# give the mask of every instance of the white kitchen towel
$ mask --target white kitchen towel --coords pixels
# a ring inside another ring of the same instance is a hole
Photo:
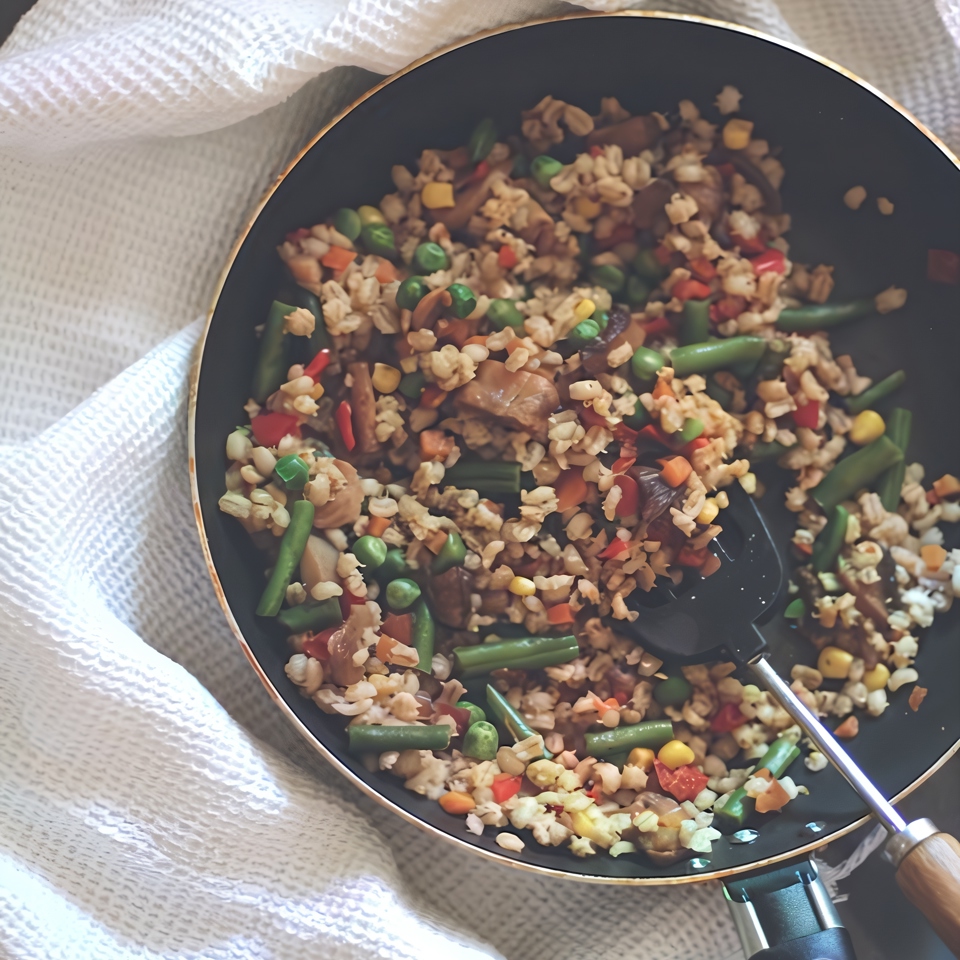
[[[192,353],[220,267],[253,202],[296,148],[336,111],[376,79],[430,49],[481,28],[575,9],[557,0],[350,0],[40,0],[0,50],[0,609],[0,955],[12,958],[401,958],[571,958],[583,955],[698,960],[731,954],[737,944],[718,893],[707,886],[634,890],[541,879],[464,856],[384,813],[338,777],[290,730],[255,678],[222,619],[200,557],[186,478],[185,395]],[[958,24],[956,0],[691,0],[655,6],[735,20],[805,44],[856,70],[918,114],[952,145],[960,145],[960,57],[946,25]],[[620,5],[591,0],[591,10]]]

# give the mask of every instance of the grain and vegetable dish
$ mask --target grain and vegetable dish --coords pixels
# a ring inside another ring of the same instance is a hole
[[[266,584],[256,614],[280,625],[292,648],[286,674],[323,712],[343,717],[351,751],[457,817],[473,835],[492,830],[503,849],[519,853],[527,842],[567,846],[576,856],[638,854],[660,865],[709,852],[723,834],[758,825],[807,789],[800,781],[827,764],[768,693],[736,678],[732,663],[674,666],[638,646],[632,628],[658,578],[673,585],[714,574],[722,563],[710,544],[721,531],[732,484],[759,498],[773,470],[791,476],[785,507],[796,515],[789,603],[784,614],[808,642],[809,664],[792,668],[793,690],[846,739],[902,696],[916,710],[925,694],[914,666],[920,633],[960,590],[960,551],[946,551],[940,524],[960,520],[960,481],[948,474],[925,485],[924,469],[907,458],[911,412],[894,404],[905,373],[889,369],[875,383],[830,349],[830,327],[902,308],[908,293],[894,285],[844,304],[831,299],[833,267],[791,261],[781,159],[739,111],[740,94],[726,86],[705,116],[688,100],[673,114],[631,115],[612,97],[595,114],[548,96],[523,114],[515,135],[481,119],[464,147],[422,150],[416,170],[393,166],[394,193],[290,233],[278,247],[286,276],[262,327],[245,424],[227,437],[226,491],[219,503],[263,547]]]

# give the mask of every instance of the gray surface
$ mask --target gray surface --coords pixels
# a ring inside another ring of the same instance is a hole
[[[931,930],[920,913],[904,899],[897,886],[892,868],[882,860],[878,850],[852,876],[840,884],[840,891],[849,895],[848,900],[838,905],[838,909],[854,940],[859,960],[951,960],[952,954]],[[960,792],[960,757],[956,757],[899,806],[907,820],[930,816],[942,830],[960,835],[960,805],[956,802]],[[36,0],[1,0],[0,5],[0,41],[6,38],[18,20]],[[832,845],[824,856],[832,864],[847,857],[870,829],[871,825]]]

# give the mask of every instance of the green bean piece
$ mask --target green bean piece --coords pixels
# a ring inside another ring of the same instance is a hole
[[[379,569],[385,561],[387,556],[387,545],[380,537],[365,535],[357,539],[353,546],[352,551],[354,555],[363,565],[366,570],[373,571]]]
[[[700,436],[704,431],[705,427],[702,421],[696,418],[686,418],[684,423],[677,435],[684,443],[688,443]]]
[[[474,489],[483,494],[518,493],[521,487],[521,473],[520,464],[516,462],[488,461],[460,461],[445,472],[444,485],[450,485],[462,489]]]
[[[521,153],[516,153],[513,158],[510,176],[515,179],[523,178],[529,175],[530,171],[530,165],[527,157]]]
[[[652,422],[650,415],[638,398],[633,413],[623,418],[623,422],[630,428],[634,430],[640,430],[645,426]]]
[[[281,540],[277,560],[256,610],[257,615],[274,617],[279,612],[292,577],[299,564],[311,532],[315,511],[313,503],[308,500],[299,500],[294,502],[290,510],[290,522]]]
[[[445,750],[449,747],[452,727],[447,724],[423,725],[387,725],[355,724],[348,728],[350,752],[357,754],[412,750]]]
[[[389,548],[383,563],[375,572],[375,578],[383,585],[395,579],[408,577],[412,572],[405,559],[403,551],[398,548]]]
[[[656,380],[658,371],[664,366],[664,358],[659,352],[640,345],[635,351],[631,359],[631,370],[638,379],[646,385]]]
[[[777,441],[773,441],[767,442],[759,441],[754,444],[749,453],[749,459],[751,463],[761,462],[765,460],[778,458],[790,449]]]
[[[846,405],[849,412],[855,415],[867,409],[873,409],[875,404],[901,387],[907,378],[904,370],[897,370],[858,395],[846,398]]]
[[[806,611],[805,603],[802,598],[797,597],[787,605],[783,615],[785,619],[799,619],[803,617]]]
[[[843,506],[838,504],[829,514],[828,522],[817,536],[813,545],[812,554],[812,565],[815,572],[822,573],[833,570],[845,540],[849,518],[849,513]]]
[[[575,347],[579,349],[597,338],[600,333],[600,329],[597,323],[591,319],[585,319],[579,323],[572,329],[568,335],[569,342]]]
[[[758,381],[773,380],[778,379],[781,375],[784,360],[790,355],[790,345],[788,341],[781,339],[776,339],[769,342],[755,371],[755,375]]]
[[[491,684],[487,684],[486,690],[489,709],[494,719],[516,743],[538,734],[526,722],[520,714]],[[544,745],[543,750],[545,759],[552,759],[553,755]]]
[[[588,732],[584,734],[587,755],[601,758],[637,747],[658,751],[662,746],[674,738],[673,724],[669,719],[661,719],[620,726],[598,732]]]
[[[449,265],[449,260],[446,253],[439,244],[432,242],[426,242],[418,245],[414,253],[413,266],[424,274],[431,274],[437,271],[447,269]]]
[[[693,691],[691,684],[681,675],[675,675],[659,682],[653,689],[653,698],[662,706],[681,707],[691,695]]]
[[[358,215],[363,226],[370,224],[383,224],[387,221],[379,208],[371,205],[361,205],[357,210]]]
[[[371,254],[391,259],[396,256],[395,236],[391,228],[384,223],[378,222],[370,222],[363,226],[360,239],[365,249]]]
[[[730,369],[733,364],[751,362],[755,365],[766,348],[767,341],[762,337],[738,336],[731,338],[681,346],[672,351],[671,360],[676,376],[683,378],[693,374],[710,372],[722,369]]]
[[[307,290],[292,281],[289,287],[284,286],[283,299],[288,300],[296,307],[301,307],[308,310],[315,318],[315,326],[309,341],[309,351],[311,359],[322,349],[328,349],[332,348],[332,342],[326,327],[322,308],[319,298],[311,291]]]
[[[707,387],[706,392],[707,396],[717,401],[724,410],[729,410],[731,402],[733,404],[733,395],[729,390],[725,390],[717,381],[716,377],[711,376],[707,378]]]
[[[454,567],[463,565],[467,552],[466,547],[459,533],[450,530],[440,551],[431,563],[431,574],[440,575]]]
[[[421,597],[416,603],[413,610],[413,621],[411,633],[411,644],[418,653],[418,660],[417,669],[428,674],[432,672],[432,662],[434,654],[435,638],[435,622],[427,602]]]
[[[659,284],[665,273],[664,269],[651,248],[639,250],[632,262],[633,268],[639,276],[654,286]]]
[[[413,310],[430,289],[423,277],[419,276],[411,276],[401,282],[397,290],[396,297],[397,305],[402,309]]]
[[[714,807],[714,826],[725,833],[733,832],[743,827],[748,818],[755,811],[755,799],[747,797],[745,788],[741,787],[729,794],[723,804]],[[770,745],[758,764],[757,769],[767,769],[773,778],[780,778],[800,754],[799,748],[785,738],[779,738]]]
[[[289,454],[278,459],[275,466],[275,472],[289,490],[296,491],[302,490],[309,478],[309,468],[304,460],[296,454]]]
[[[398,390],[407,398],[416,400],[419,399],[426,385],[426,381],[424,373],[420,369],[403,376],[399,385]]]
[[[530,173],[533,178],[539,185],[545,189],[550,189],[550,180],[559,173],[563,169],[563,165],[560,161],[546,155],[541,155],[534,158],[530,163]]]
[[[467,151],[471,162],[476,164],[485,159],[492,149],[497,140],[498,131],[493,119],[488,117],[481,120],[473,130],[467,144]]]
[[[625,295],[628,304],[637,307],[645,305],[650,295],[651,289],[648,283],[643,279],[635,275],[631,275],[627,280]]]
[[[295,311],[296,307],[273,300],[260,339],[257,364],[254,373],[251,395],[260,405],[285,382],[287,369],[284,354],[284,318]]]
[[[684,301],[683,312],[679,327],[679,337],[680,343],[685,345],[702,343],[710,336],[710,324],[709,311],[711,303],[709,299],[697,300],[691,300]]]
[[[609,321],[609,311],[597,309],[589,319],[595,322],[602,333],[605,330]]]
[[[508,299],[495,299],[490,301],[486,316],[497,330],[501,330],[508,326],[523,330],[524,317],[517,308],[515,301]]]
[[[626,281],[626,276],[620,268],[613,264],[604,264],[590,268],[589,273],[590,282],[603,288],[616,295],[624,288]]]
[[[341,609],[337,598],[331,598],[322,601],[308,600],[296,606],[283,609],[277,615],[277,620],[293,633],[302,633],[308,631],[318,632],[337,625],[342,622]]]
[[[571,635],[558,636],[537,636],[512,639],[455,648],[453,652],[457,672],[464,677],[480,676],[498,669],[535,669],[568,662],[578,656],[579,650],[576,638]]]
[[[463,700],[459,700],[456,705],[462,709],[466,709],[470,712],[471,716],[468,727],[480,721],[486,721],[486,715],[482,708],[471,702]]]
[[[398,578],[388,582],[385,593],[388,605],[395,610],[403,610],[412,605],[421,596],[421,589],[416,582],[408,578]]]
[[[340,208],[335,215],[334,222],[335,229],[349,240],[354,241],[360,236],[363,224],[360,216],[358,212],[349,208]]]
[[[476,308],[477,304],[477,300],[472,290],[464,284],[455,283],[448,286],[447,291],[450,295],[452,300],[451,310],[458,319],[464,319],[470,315]]]
[[[484,720],[470,724],[463,737],[461,752],[464,756],[483,761],[493,760],[496,756],[499,746],[499,733],[493,724]]]
[[[877,484],[877,490],[884,508],[890,512],[896,511],[900,501],[900,495],[905,475],[906,461],[905,457],[910,438],[912,419],[912,412],[903,408],[893,408],[886,422],[886,435],[897,447],[904,457],[884,472]]]
[[[904,454],[888,436],[884,435],[835,464],[820,483],[810,491],[811,495],[828,514],[839,503],[852,497],[858,490],[870,486],[884,471],[903,460]]]
[[[831,327],[866,316],[877,311],[873,297],[844,303],[826,304],[811,304],[796,308],[789,308],[782,310],[776,323],[778,329],[788,332],[796,332],[815,331]]]

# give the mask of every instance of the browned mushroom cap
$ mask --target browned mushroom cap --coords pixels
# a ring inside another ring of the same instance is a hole
[[[462,230],[490,195],[492,186],[496,181],[505,179],[512,167],[512,161],[508,160],[493,167],[484,179],[464,189],[455,199],[454,207],[430,210],[430,214],[435,222],[444,223],[450,231]]]
[[[363,666],[355,663],[354,656],[368,644],[362,636],[367,627],[377,627],[377,619],[366,604],[355,604],[350,607],[349,617],[328,639],[329,661],[332,682],[342,687],[357,683],[364,679],[365,672]]]
[[[446,288],[439,288],[423,296],[416,306],[412,314],[411,327],[414,331],[427,327],[432,329],[439,318],[444,308],[452,305],[452,298]]]
[[[521,238],[535,247],[537,256],[547,256],[553,249],[555,233],[555,222],[549,213],[535,200],[531,198],[526,205],[528,213],[526,224],[519,234]]]
[[[334,463],[347,480],[347,484],[330,501],[316,509],[313,525],[319,529],[327,529],[355,523],[360,515],[363,493],[356,469],[346,461],[335,459]]]
[[[676,190],[676,186],[667,179],[655,178],[635,193],[632,203],[634,218],[634,224],[640,229],[648,230],[653,228],[658,219],[665,217],[664,209],[665,205]]]
[[[679,187],[680,191],[695,200],[698,206],[699,218],[709,225],[716,221],[722,214],[724,206],[724,195],[722,177],[715,167],[707,165],[704,169],[706,174],[705,178],[698,182],[683,182]]]
[[[716,164],[728,163],[750,183],[759,189],[764,201],[764,212],[776,216],[782,212],[782,201],[779,191],[773,185],[762,170],[740,151],[731,151],[723,147],[717,147],[708,154],[705,162]]]
[[[581,369],[595,377],[608,371],[607,357],[611,350],[628,340],[635,347],[642,345],[645,334],[641,323],[633,321],[629,312],[623,305],[615,304],[610,311],[607,325],[600,335],[580,350]],[[573,371],[573,378],[564,382],[565,395],[564,400],[569,399],[569,384],[582,376],[579,371]]]
[[[656,143],[662,133],[660,126],[655,117],[649,115],[636,117],[602,128],[596,129],[587,136],[587,146],[614,144],[621,147],[625,157],[636,156]]]
[[[511,372],[499,361],[485,360],[478,366],[475,378],[454,392],[454,402],[461,414],[482,419],[494,419],[509,427],[526,432],[542,443],[547,439],[547,419],[559,406],[559,395],[553,383],[545,377],[524,371]]]
[[[431,606],[434,616],[439,622],[454,629],[465,629],[471,612],[471,594],[474,583],[474,575],[463,567],[453,567],[441,574],[430,577],[429,587]]]
[[[352,378],[351,395],[352,419],[357,442],[357,452],[364,455],[376,451],[381,447],[375,433],[376,423],[376,400],[368,364],[364,362],[355,362],[348,365],[348,371]]]

